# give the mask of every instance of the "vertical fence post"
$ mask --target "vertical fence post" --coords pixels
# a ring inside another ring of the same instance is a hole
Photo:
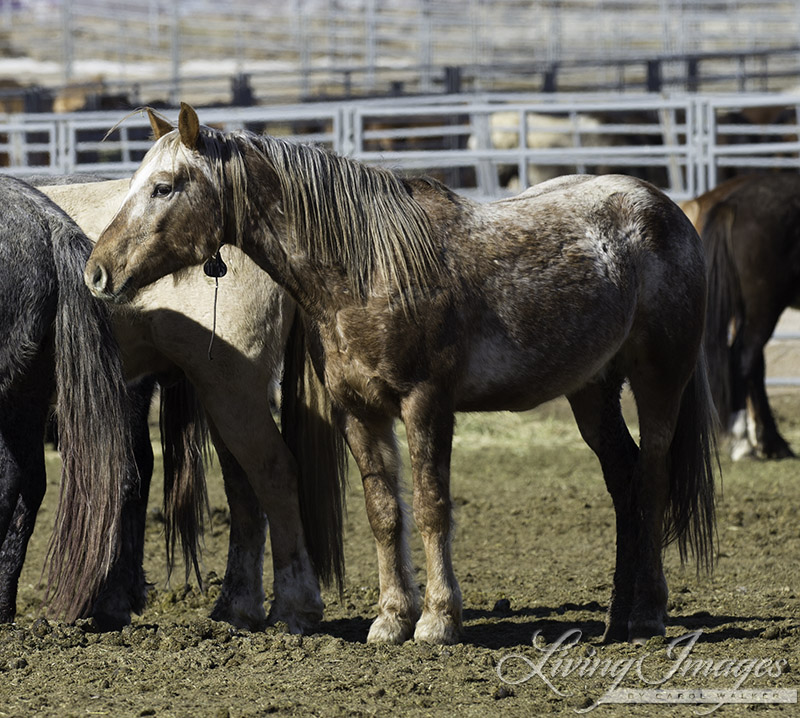
[[[374,91],[375,85],[377,58],[378,51],[377,46],[376,11],[374,0],[367,0],[366,4],[365,23],[365,53],[364,57],[367,70],[367,87],[370,92]]]
[[[68,117],[56,120],[55,128],[59,138],[60,151],[58,161],[58,168],[61,173],[66,174],[74,172],[77,164],[77,156],[74,126]]]
[[[181,71],[180,68],[181,59],[180,42],[180,26],[179,3],[173,1],[170,5],[170,39],[171,61],[171,75],[172,73],[169,95],[171,105],[177,105],[180,100]]]
[[[419,28],[420,32],[419,38],[420,44],[421,69],[420,78],[420,90],[424,93],[430,92],[432,84],[433,45],[432,28],[433,15],[430,0],[421,0],[421,15]]]
[[[63,68],[64,82],[68,83],[72,80],[74,59],[74,50],[73,37],[74,31],[73,0],[62,0],[62,31],[63,53]]]
[[[524,190],[528,188],[528,164],[530,160],[527,153],[528,145],[528,118],[526,110],[520,109],[517,114],[518,130],[518,146],[520,159],[518,165],[518,173],[520,190]]]
[[[705,174],[705,184],[702,190],[704,192],[709,190],[715,187],[717,183],[717,172],[716,161],[717,159],[715,150],[717,130],[716,123],[716,108],[711,100],[706,99],[703,103],[705,110],[705,121],[703,125],[704,130],[703,137],[704,142],[703,147],[703,155]]]

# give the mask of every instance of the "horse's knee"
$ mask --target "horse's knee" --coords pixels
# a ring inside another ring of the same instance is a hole
[[[380,477],[364,477],[363,483],[367,515],[374,537],[379,544],[386,545],[394,543],[403,530],[403,508],[398,495],[389,482]]]
[[[416,524],[423,535],[449,534],[451,528],[452,520],[452,504],[449,489],[449,480],[428,472],[421,472],[415,476],[413,494],[413,511]]]

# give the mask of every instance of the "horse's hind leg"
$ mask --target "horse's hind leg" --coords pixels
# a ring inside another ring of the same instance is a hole
[[[19,577],[25,560],[28,543],[33,531],[37,513],[45,493],[46,479],[43,449],[43,436],[47,402],[46,398],[38,407],[30,407],[26,412],[20,409],[5,411],[0,419],[0,465],[3,469],[0,478],[0,624],[14,621]],[[27,396],[21,400],[30,401]]]
[[[220,592],[211,615],[212,619],[223,621],[252,630],[264,630],[267,620],[264,604],[265,598],[263,586],[263,563],[267,529],[267,514],[260,508],[258,499],[247,480],[247,475],[231,453],[215,433],[214,441],[222,472],[230,513],[230,531],[227,566]]]
[[[754,444],[757,452],[764,457],[776,459],[793,457],[794,455],[789,445],[779,432],[767,396],[765,384],[765,363],[763,351],[763,344],[744,352],[742,359],[747,389],[749,408],[752,412],[755,426]]]
[[[378,615],[371,625],[367,640],[371,642],[401,643],[410,638],[419,615],[419,596],[411,568],[406,531],[405,509],[400,498],[399,478],[400,464],[391,418],[377,417],[367,423],[349,414],[344,417],[344,436],[361,473],[368,519],[376,542],[380,589]]]
[[[611,496],[616,516],[616,560],[611,598],[609,604],[604,642],[623,641],[628,640],[628,625],[634,598],[635,568],[638,534],[634,517],[633,488],[638,449],[625,424],[620,405],[621,380],[609,377],[602,382],[589,384],[568,398],[582,437],[599,458],[607,489]]]
[[[146,377],[128,385],[132,408],[131,424],[134,454],[138,476],[125,476],[121,520],[121,543],[120,552],[100,590],[90,611],[101,630],[116,630],[130,623],[132,613],[141,613],[145,607],[147,588],[143,567],[144,539],[147,507],[154,459],[149,429],[149,411],[155,387],[155,379]]]
[[[671,362],[670,366],[656,362],[646,365],[639,365],[629,378],[637,404],[640,434],[640,448],[633,486],[634,516],[638,538],[638,551],[635,564],[636,574],[633,605],[629,622],[629,640],[642,643],[652,636],[665,634],[668,591],[663,569],[663,555],[665,516],[670,500],[670,451],[676,431],[686,379],[690,372],[682,366],[677,352],[664,351],[663,356]],[[675,474],[681,476],[681,466],[674,466]]]
[[[16,614],[16,602],[18,587],[18,582],[24,561],[27,543],[30,536],[30,531],[28,527],[30,512],[25,505],[24,499],[20,496],[15,507],[12,511],[10,521],[3,541],[0,545],[0,623],[12,623]],[[8,508],[4,504],[3,509]]]

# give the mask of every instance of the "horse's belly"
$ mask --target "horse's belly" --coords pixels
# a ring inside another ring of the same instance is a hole
[[[606,366],[619,348],[619,343],[612,342],[594,346],[590,349],[580,344],[558,346],[551,343],[548,353],[534,347],[518,349],[505,342],[499,342],[486,338],[475,343],[469,353],[465,371],[458,386],[456,405],[457,411],[473,411],[526,410],[563,395],[568,395],[603,373]]]

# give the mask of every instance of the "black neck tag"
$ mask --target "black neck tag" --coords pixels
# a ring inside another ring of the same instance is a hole
[[[227,267],[218,251],[215,256],[207,260],[204,265],[204,271],[207,276],[215,278],[225,277],[227,271]]]

